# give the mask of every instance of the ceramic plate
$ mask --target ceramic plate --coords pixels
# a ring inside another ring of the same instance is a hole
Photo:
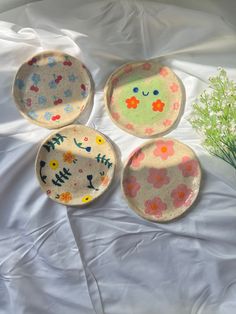
[[[151,137],[166,132],[171,128],[178,118],[183,100],[183,89],[182,85],[177,77],[171,69],[154,62],[138,62],[124,65],[114,72],[107,81],[104,92],[106,106],[113,121],[122,129],[134,135],[141,137]]]
[[[116,157],[112,146],[104,135],[88,127],[79,125],[72,125],[53,132],[42,144],[36,157],[36,174],[41,187],[47,194],[50,198],[60,203],[71,205],[81,205],[93,201],[107,190],[112,180],[116,164]]]
[[[128,202],[129,206],[137,212],[141,216],[149,220],[164,222],[174,219],[181,215],[194,203],[199,191],[201,176],[201,169],[197,158],[192,149],[177,140],[165,138],[158,138],[158,139],[150,141],[133,152],[127,162],[123,172],[122,185],[123,192]]]
[[[16,75],[13,86],[13,96],[16,104],[22,115],[37,125],[48,128],[58,128],[71,123],[81,115],[87,105],[92,103],[93,95],[93,83],[90,74],[84,65],[77,59],[69,55],[62,52],[49,52],[40,53],[34,56],[20,67]]]

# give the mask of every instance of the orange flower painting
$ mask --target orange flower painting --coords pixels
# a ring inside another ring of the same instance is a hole
[[[63,154],[63,158],[64,162],[66,162],[70,164],[75,160],[75,155],[71,153],[73,152],[70,151],[68,151]]]
[[[152,109],[153,111],[157,111],[162,112],[164,108],[165,104],[166,103],[162,102],[159,98],[158,100],[152,103]]]
[[[131,109],[136,109],[139,103],[139,101],[135,96],[131,96],[133,97],[126,99],[126,101],[125,101],[127,105],[128,108]]]
[[[61,201],[67,203],[71,201],[72,199],[72,194],[69,192],[63,192],[65,193],[61,193],[59,198],[60,200]]]

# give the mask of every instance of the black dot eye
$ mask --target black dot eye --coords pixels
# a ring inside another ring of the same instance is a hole
[[[137,93],[139,89],[137,88],[139,87],[134,87],[133,90],[134,93]]]
[[[159,91],[158,90],[154,90],[153,93],[154,95],[158,95],[159,93]]]

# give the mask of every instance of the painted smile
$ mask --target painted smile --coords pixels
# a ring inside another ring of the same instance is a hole
[[[149,92],[146,93],[142,92],[143,96],[148,96],[149,94]]]

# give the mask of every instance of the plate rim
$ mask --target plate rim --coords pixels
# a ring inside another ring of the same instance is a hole
[[[115,125],[127,133],[140,138],[146,139],[150,139],[160,137],[170,132],[173,127],[181,117],[181,108],[183,108],[186,102],[184,95],[185,94],[184,87],[182,81],[176,74],[172,69],[172,68],[167,65],[163,64],[161,61],[149,60],[140,60],[138,61],[133,61],[127,62],[117,68],[111,73],[106,81],[103,91],[103,98],[106,110],[110,118]],[[109,84],[113,76],[115,76],[121,69],[127,65],[132,64],[142,64],[145,63],[153,63],[161,65],[159,66],[164,66],[170,69],[179,83],[180,83],[181,91],[180,109],[176,118],[174,122],[167,128],[162,132],[151,134],[153,135],[144,135],[138,134],[138,135],[117,122],[112,116],[109,109],[108,93],[109,91]]]
[[[71,124],[63,127],[59,129],[53,130],[41,141],[40,142],[35,158],[34,165],[34,172],[41,190],[50,200],[65,206],[68,207],[87,207],[95,201],[106,193],[110,188],[113,182],[114,182],[116,170],[117,170],[118,158],[115,148],[115,147],[112,142],[106,135],[99,131],[89,126],[80,124]],[[54,133],[67,128],[72,128],[74,127],[81,127],[86,128],[92,130],[96,132],[106,139],[112,150],[114,155],[114,165],[112,177],[109,183],[102,193],[93,198],[92,200],[86,203],[80,204],[70,204],[64,203],[56,199],[50,197],[42,187],[42,186],[39,179],[39,175],[37,171],[37,163],[40,151],[45,142],[51,137]]]
[[[11,94],[12,98],[19,113],[27,120],[31,123],[50,130],[59,129],[63,127],[71,124],[77,120],[85,111],[89,106],[93,104],[94,97],[95,91],[95,84],[92,76],[86,65],[82,62],[79,58],[60,50],[44,50],[37,53],[33,54],[22,63],[21,64],[17,69],[15,73],[12,81]],[[59,125],[48,124],[43,122],[38,122],[38,121],[31,118],[25,113],[22,111],[15,94],[15,83],[17,76],[18,72],[33,58],[40,55],[47,54],[45,53],[49,53],[57,55],[65,55],[65,54],[75,59],[85,66],[84,70],[85,70],[88,76],[91,83],[91,91],[88,98],[83,110],[78,113],[75,117],[71,118],[68,122],[64,123],[63,122]]]
[[[132,204],[126,196],[124,190],[123,184],[124,176],[125,169],[127,168],[129,160],[130,160],[130,154],[131,154],[136,150],[134,149],[133,149],[123,164],[123,167],[121,175],[121,181],[120,186],[121,184],[122,195],[131,210],[132,210],[139,216],[146,220],[156,223],[168,223],[177,220],[186,214],[194,204],[198,198],[200,193],[200,189],[202,182],[202,168],[198,157],[194,150],[188,145],[181,141],[172,137],[160,137],[146,141],[137,147],[135,148],[138,149],[142,149],[143,147],[160,139],[169,140],[173,140],[188,147],[192,152],[194,156],[198,162],[199,168],[199,186],[198,191],[195,196],[190,206],[186,208],[186,210],[182,213],[175,217],[169,219],[161,220],[148,218],[145,214],[139,210],[137,206],[133,206]]]

